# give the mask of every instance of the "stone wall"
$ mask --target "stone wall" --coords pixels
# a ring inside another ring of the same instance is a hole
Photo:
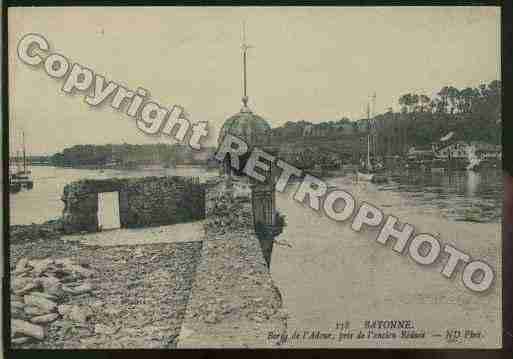
[[[165,225],[204,219],[205,188],[197,178],[173,177],[145,177],[143,178],[126,178],[120,179],[116,178],[101,180],[83,180],[71,183],[65,186],[62,199],[65,204],[63,212],[63,228],[66,233],[70,233],[84,231],[93,232],[98,230],[98,194],[104,192],[119,192],[119,207],[121,227],[126,228]]]

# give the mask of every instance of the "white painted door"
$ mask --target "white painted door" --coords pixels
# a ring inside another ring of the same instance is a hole
[[[104,192],[98,194],[98,221],[99,231],[109,229],[113,229],[120,228],[119,201],[119,192]]]

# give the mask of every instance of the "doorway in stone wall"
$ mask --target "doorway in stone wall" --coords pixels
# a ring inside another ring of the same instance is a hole
[[[117,229],[121,227],[120,219],[119,202],[119,192],[102,192],[98,194],[98,230],[101,231],[111,229]]]

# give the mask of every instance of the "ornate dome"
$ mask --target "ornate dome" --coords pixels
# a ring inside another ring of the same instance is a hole
[[[219,134],[218,144],[222,143],[224,138],[227,133],[237,137],[245,141],[249,146],[262,145],[266,145],[269,143],[271,132],[271,127],[265,119],[253,113],[246,105],[246,100],[243,107],[240,112],[228,118],[225,122]]]

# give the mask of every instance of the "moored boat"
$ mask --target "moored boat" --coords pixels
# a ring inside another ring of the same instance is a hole
[[[359,170],[357,173],[358,179],[358,180],[367,181],[372,181],[375,175],[375,173],[370,172],[366,172],[368,173]]]
[[[23,151],[22,162],[20,165],[19,156],[16,159],[16,168],[18,169],[9,174],[9,191],[12,193],[16,193],[24,188],[29,190],[33,188],[34,184],[32,179],[31,172],[28,168],[25,144],[25,137],[23,131],[22,135],[23,141]]]

